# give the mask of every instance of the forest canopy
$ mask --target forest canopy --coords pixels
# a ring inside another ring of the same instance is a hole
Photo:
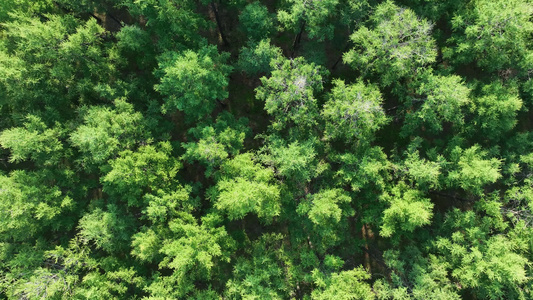
[[[0,0],[0,299],[365,299],[533,299],[533,112],[533,4],[528,0],[265,0]]]

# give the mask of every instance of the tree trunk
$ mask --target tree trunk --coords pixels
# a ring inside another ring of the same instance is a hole
[[[339,57],[334,64],[331,69],[332,70],[334,70],[338,64],[342,59],[344,52],[348,49],[349,45],[349,43],[347,44],[346,45],[341,52],[341,55],[340,53]]]
[[[229,47],[229,43],[227,40],[221,25],[220,18],[218,12],[218,10],[214,1],[211,2],[211,7],[214,13],[216,22],[217,23],[217,27],[219,31],[219,33],[222,39],[223,40],[224,46]]]
[[[110,17],[113,20],[121,27],[123,27],[123,26],[120,20],[119,20],[111,14],[106,12],[106,16]]]
[[[306,20],[302,21],[302,24],[299,32],[296,36],[293,43],[291,57],[293,57],[297,47],[300,44],[302,35],[306,25]]]
[[[369,250],[368,241],[367,229],[366,224],[363,224],[362,229],[362,234],[365,244],[363,248],[365,251],[364,262],[365,266],[369,273],[371,273],[370,252],[369,254]]]

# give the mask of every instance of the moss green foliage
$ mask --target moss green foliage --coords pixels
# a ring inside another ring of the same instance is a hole
[[[339,299],[384,300],[533,299],[533,4],[527,0],[363,0],[227,0],[0,0],[0,299],[295,299],[314,300]]]

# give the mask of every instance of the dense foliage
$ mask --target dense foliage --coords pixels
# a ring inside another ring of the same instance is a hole
[[[533,4],[528,0],[359,0],[95,0],[0,0],[0,299],[508,299],[533,299],[533,95]]]

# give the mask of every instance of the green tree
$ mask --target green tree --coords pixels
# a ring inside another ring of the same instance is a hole
[[[237,63],[238,69],[250,75],[254,75],[263,73],[269,75],[273,68],[270,64],[271,61],[280,59],[282,56],[282,52],[280,48],[272,45],[269,39],[262,39],[258,44],[253,43],[241,48],[239,55],[239,59]]]
[[[347,86],[342,80],[336,80],[329,100],[325,103],[321,113],[326,122],[325,135],[330,138],[337,138],[349,141],[371,141],[376,130],[386,124],[387,118],[381,106],[383,100],[379,91],[375,86],[367,86],[361,82]]]
[[[115,299],[130,298],[137,295],[144,284],[143,280],[133,268],[125,266],[119,261],[115,259],[110,259],[99,261],[90,256],[91,252],[87,245],[74,238],[66,247],[59,246],[54,249],[44,253],[44,262],[43,266],[31,271],[27,276],[20,278],[12,285],[8,287],[8,296],[12,299],[28,298],[33,299],[42,298],[65,299],[75,299],[98,298]]]
[[[450,263],[450,273],[453,279],[466,289],[470,290],[479,297],[490,299],[502,299],[508,297],[519,299],[525,299],[524,290],[520,287],[528,281],[526,267],[529,263],[528,259],[519,254],[524,244],[519,240],[511,239],[501,234],[491,235],[490,231],[499,231],[491,225],[489,219],[495,215],[488,210],[488,217],[480,218],[474,211],[462,212],[455,210],[448,215],[444,228],[453,232],[447,237],[440,237],[435,240],[435,245],[444,260]],[[496,218],[500,213],[496,211]]]
[[[501,1],[475,0],[467,8],[453,17],[451,23],[454,33],[448,41],[449,46],[443,49],[444,56],[456,63],[462,64],[474,62],[477,66],[490,72],[510,68],[516,68],[531,50],[529,39],[533,31],[533,23],[530,18],[533,13],[533,6],[530,2],[521,0]]]
[[[175,177],[181,165],[176,159],[171,156],[172,147],[167,141],[154,146],[150,145],[142,146],[135,152],[128,150],[121,152],[117,158],[110,162],[110,171],[100,178],[103,185],[103,191],[115,199],[123,201],[129,206],[140,206],[144,205],[142,196],[146,193],[150,191],[156,192],[160,190],[166,191],[171,189],[174,185]]]
[[[0,237],[2,241],[30,241],[41,233],[51,231],[67,230],[71,228],[72,224],[72,219],[64,216],[65,214],[72,213],[76,206],[75,202],[67,193],[63,193],[61,187],[54,183],[54,178],[61,178],[52,172],[45,170],[41,170],[33,172],[18,170],[12,172],[7,176],[2,174],[0,177],[2,187],[0,191],[2,195],[3,200],[0,205],[1,209],[0,228]]]
[[[380,83],[384,86],[388,86],[400,79],[412,74],[422,67],[434,62],[437,54],[435,42],[431,35],[432,25],[429,21],[419,18],[412,10],[399,7],[389,1],[378,5],[370,18],[370,27],[363,26],[351,35],[350,39],[354,43],[354,47],[344,54],[344,61],[365,76],[373,75],[378,76]]]
[[[316,140],[302,141],[298,141],[288,144],[280,138],[270,138],[268,147],[260,158],[266,164],[273,167],[277,175],[283,178],[299,187],[303,186],[321,173],[323,167],[317,159],[317,152],[315,148],[317,144]]]
[[[401,250],[388,250],[384,252],[383,256],[385,264],[391,270],[390,281],[380,279],[375,282],[373,286],[373,290],[376,294],[378,299],[428,299],[435,300],[439,299],[454,300],[461,299],[458,286],[449,277],[448,270],[449,264],[433,254],[427,255],[414,245],[410,245]]]
[[[281,129],[290,124],[303,127],[312,126],[317,123],[318,109],[318,105],[315,93],[322,91],[326,73],[322,68],[312,63],[308,65],[303,58],[299,57],[294,59],[279,58],[271,61],[271,66],[273,70],[269,78],[263,77],[261,80],[263,85],[256,89],[256,98],[265,102],[265,110],[275,119],[272,125],[274,129]]]
[[[517,123],[517,117],[519,110],[523,107],[523,102],[518,95],[516,89],[504,87],[500,82],[494,82],[489,85],[482,86],[481,90],[481,94],[472,101],[471,108],[474,114],[473,122],[477,132],[481,132],[485,138],[492,140],[498,140],[503,135],[515,127]]]
[[[455,75],[451,76],[444,76],[434,75],[431,71],[427,71],[420,74],[415,82],[412,83],[414,87],[413,93],[407,97],[404,105],[406,110],[405,121],[402,131],[403,135],[412,134],[420,130],[435,132],[441,132],[446,124],[450,124],[459,129],[464,125],[465,109],[471,102],[469,98],[470,89],[463,84],[461,78]]]
[[[66,150],[64,145],[65,133],[64,129],[58,128],[50,128],[38,117],[29,115],[26,122],[23,127],[19,127],[5,130],[0,135],[0,144],[5,148],[11,150],[10,162],[17,163],[28,159],[36,163],[37,165],[47,167],[59,165],[62,158],[64,158]]]
[[[70,136],[70,140],[73,146],[77,147],[81,153],[80,162],[81,166],[88,169],[105,165],[110,158],[114,158],[122,151],[128,149],[133,149],[140,144],[149,141],[149,134],[144,130],[143,118],[142,114],[134,111],[133,106],[124,100],[120,99],[115,101],[113,109],[104,106],[84,107],[79,112],[84,121]]]
[[[97,208],[90,212],[85,214],[79,221],[78,226],[80,239],[83,243],[90,244],[94,244],[95,248],[101,249],[109,253],[120,253],[128,250],[131,235],[135,225],[131,217],[130,217],[116,205],[109,205],[106,211]]]
[[[390,192],[386,191],[381,197],[381,200],[389,203],[390,205],[383,213],[383,225],[381,226],[380,235],[387,237],[394,237],[396,239],[403,233],[413,232],[418,227],[430,224],[433,213],[433,205],[428,198],[423,198],[424,195],[419,191],[408,187],[405,183],[401,182],[392,188]]]
[[[465,190],[478,195],[481,194],[485,185],[496,182],[501,176],[500,171],[501,165],[501,161],[496,158],[485,159],[488,153],[480,149],[478,144],[467,149],[462,149],[459,147],[454,148],[451,153],[452,167],[448,174],[447,183],[453,187],[460,187]]]
[[[312,295],[312,299],[321,300],[338,299],[371,300],[376,298],[369,284],[365,283],[364,280],[370,279],[370,275],[361,266],[352,270],[331,274],[331,276],[326,277],[317,270],[313,270],[313,275],[316,285],[320,288],[313,291]]]
[[[155,36],[158,40],[156,45],[160,53],[168,51],[184,50],[190,48],[195,48],[202,43],[203,39],[197,32],[202,29],[206,28],[206,22],[200,15],[196,13],[196,2],[188,0],[183,1],[169,0],[150,0],[146,1],[126,0],[124,4],[132,15],[139,17],[145,25],[147,30],[151,36]]]
[[[275,30],[273,16],[269,12],[266,6],[265,6],[259,2],[254,2],[245,6],[245,7],[239,16],[239,21],[241,30],[243,31],[248,39],[252,41],[258,42],[269,37]]]
[[[154,298],[164,297],[181,298],[192,292],[195,280],[209,280],[221,262],[228,262],[234,243],[224,228],[219,226],[220,218],[215,215],[207,215],[203,217],[201,226],[191,214],[182,213],[180,217],[171,220],[168,225],[170,230],[169,235],[162,240],[160,244],[154,245],[163,256],[159,264],[161,270],[173,270],[168,276],[158,273],[154,275],[152,283],[145,290]],[[142,253],[148,243],[144,235],[136,235],[133,241],[134,254]]]
[[[441,184],[442,176],[442,165],[446,163],[443,157],[439,156],[437,161],[432,161],[425,158],[421,158],[418,150],[414,151],[410,149],[410,152],[406,153],[406,158],[403,163],[407,177],[414,183],[416,183],[417,187],[423,190],[438,188]]]
[[[184,143],[182,146],[186,151],[183,158],[189,162],[198,161],[207,167],[206,176],[210,176],[216,167],[220,166],[228,157],[237,155],[243,148],[244,139],[249,132],[249,128],[247,127],[248,119],[244,118],[237,120],[229,113],[225,112],[218,116],[215,123],[208,126],[200,125],[189,130],[189,132],[197,142]]]
[[[282,246],[283,236],[279,234],[265,234],[258,239],[245,247],[246,255],[238,258],[233,272],[233,278],[226,283],[226,296],[233,299],[286,299],[289,295],[289,289],[288,282],[284,279],[285,271],[283,265],[288,262]]]
[[[250,213],[254,213],[265,222],[271,222],[273,218],[279,215],[281,210],[280,195],[280,189],[274,179],[274,173],[272,169],[264,167],[254,161],[252,154],[247,153],[238,155],[232,159],[225,162],[221,167],[216,186],[216,189],[210,197],[214,202],[214,207],[226,214],[230,220],[241,219],[246,215]]]
[[[346,218],[354,215],[354,210],[349,206],[352,200],[348,194],[340,189],[321,190],[314,194],[308,195],[305,200],[298,203],[297,213],[301,215],[306,215],[312,223],[312,227],[313,240],[318,239],[321,243],[313,243],[319,253],[324,253],[328,248],[336,245],[343,240],[342,231],[347,228]]]
[[[109,87],[113,80],[115,72],[114,61],[109,56],[109,51],[106,34],[103,29],[93,19],[83,23],[70,16],[61,17],[56,15],[51,15],[48,20],[43,22],[37,19],[17,14],[16,20],[4,24],[6,38],[2,40],[6,47],[0,47],[0,59],[6,62],[6,66],[0,69],[3,79],[0,88],[5,94],[0,100],[0,106],[15,119],[24,116],[30,111],[35,115],[43,114],[43,121],[50,123],[56,120],[62,120],[72,114],[72,108],[82,104],[90,104],[101,97],[100,91],[105,87]]]
[[[215,107],[217,100],[225,100],[228,96],[227,88],[228,82],[228,76],[232,68],[225,64],[228,57],[228,53],[219,54],[215,46],[207,46],[202,48],[197,52],[189,50],[179,54],[174,52],[170,52],[165,54],[159,66],[161,76],[161,82],[154,87],[161,95],[165,96],[165,103],[162,108],[162,112],[171,112],[175,110],[179,110],[184,112],[188,121],[197,121],[205,117],[211,113]]]
[[[48,12],[54,11],[53,6],[53,1],[49,0],[40,0],[36,1],[22,0],[16,0],[12,1],[8,0],[2,0],[0,3],[0,22],[12,21],[13,15],[21,12],[28,15],[36,15]]]
[[[336,12],[336,7],[339,2],[338,0],[328,0],[322,1],[312,0],[308,1],[300,0],[288,0],[289,5],[287,10],[280,9],[277,13],[278,19],[283,28],[294,31],[297,35],[293,47],[298,43],[299,43],[304,30],[307,30],[310,38],[315,38],[321,41],[332,38],[334,26],[331,22],[331,18],[333,18]]]

